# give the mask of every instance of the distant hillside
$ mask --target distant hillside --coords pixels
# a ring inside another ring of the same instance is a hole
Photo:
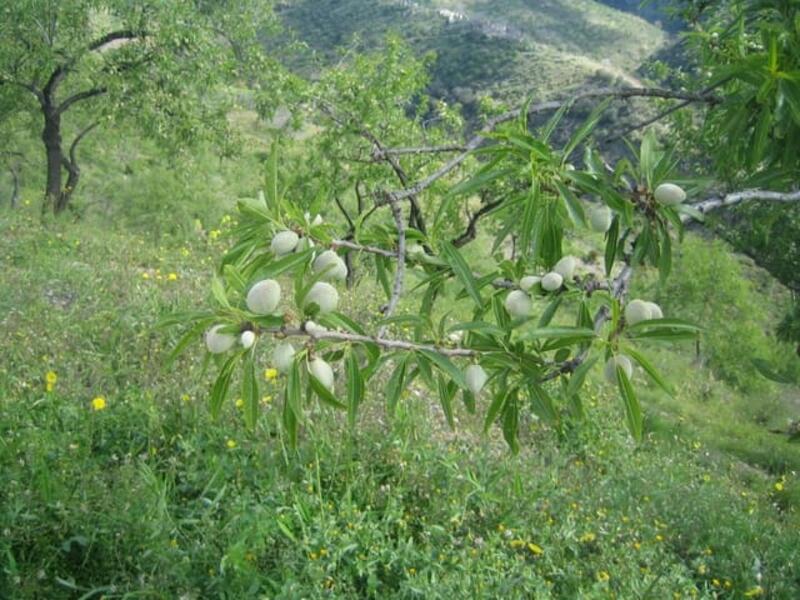
[[[669,36],[659,28],[639,17],[592,0],[391,0],[294,0],[282,3],[279,13],[288,29],[312,50],[300,66],[305,69],[329,63],[337,57],[337,49],[352,42],[357,35],[359,49],[375,48],[392,31],[397,32],[422,52],[435,50],[438,58],[433,71],[432,94],[469,105],[480,95],[489,94],[497,98],[516,101],[532,92],[542,98],[555,90],[584,83],[591,78],[600,78],[605,83],[622,80],[635,85],[637,67],[668,44]]]
[[[643,6],[642,0],[600,0],[605,4],[616,9],[634,14],[657,24],[661,27],[671,31],[676,31],[682,27],[681,21],[672,17],[667,9],[668,2],[665,0],[654,0],[648,3]]]

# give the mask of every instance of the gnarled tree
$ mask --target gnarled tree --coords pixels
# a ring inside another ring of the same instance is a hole
[[[159,0],[132,2],[113,0],[22,0],[4,4],[0,28],[0,104],[6,112],[31,111],[41,116],[41,135],[46,163],[45,202],[56,214],[66,209],[81,178],[77,152],[79,144],[90,133],[109,120],[133,120],[142,133],[178,147],[206,138],[224,145],[229,139],[225,118],[226,100],[221,84],[259,73],[265,76],[273,67],[261,53],[256,34],[274,25],[269,2],[234,0],[224,2]],[[76,131],[71,140],[65,140],[65,130]],[[64,122],[68,115],[74,122],[67,129]]]

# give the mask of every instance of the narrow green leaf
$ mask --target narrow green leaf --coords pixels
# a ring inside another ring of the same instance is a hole
[[[224,308],[229,308],[231,307],[227,296],[223,282],[217,277],[213,277],[211,283],[211,289],[213,297],[220,306]]]
[[[471,322],[464,322],[455,324],[448,329],[448,332],[463,331],[479,332],[482,333],[501,336],[505,334],[505,331],[496,325],[482,321],[473,321]]]
[[[519,423],[519,412],[516,394],[510,395],[508,401],[505,403],[503,413],[503,436],[513,454],[519,453],[518,431]]]
[[[559,180],[555,180],[554,182],[559,192],[559,195],[562,199],[569,215],[573,223],[577,226],[582,227],[586,227],[586,215],[582,204],[571,190]]]
[[[289,408],[298,422],[302,420],[302,395],[300,371],[300,363],[303,361],[304,357],[298,354],[288,371],[287,376],[287,381],[285,393]]]
[[[495,421],[503,408],[509,395],[508,390],[500,390],[493,398],[484,420],[484,433],[487,433],[492,425]]]
[[[662,284],[667,280],[672,268],[672,247],[670,235],[666,227],[662,228],[661,243],[661,250],[659,264],[658,264],[660,280]]]
[[[548,424],[554,425],[558,423],[558,413],[551,397],[543,387],[537,382],[531,381],[527,384],[533,412]]]
[[[448,242],[443,242],[441,248],[443,257],[451,268],[459,281],[463,286],[480,310],[483,306],[483,301],[469,266],[461,255],[459,251]]]
[[[213,419],[217,419],[221,411],[222,405],[227,396],[233,371],[237,361],[241,357],[238,353],[229,357],[223,365],[212,388],[210,399],[210,412]]]
[[[615,216],[612,222],[612,224],[606,235],[606,244],[604,260],[606,276],[610,276],[616,259],[619,230],[620,225],[618,216]]]
[[[312,390],[324,404],[326,404],[338,410],[348,410],[348,407],[337,399],[335,395],[315,377],[309,373],[309,382]]]
[[[643,434],[643,418],[639,402],[627,375],[622,367],[617,366],[616,371],[617,379],[621,395],[625,406],[626,422],[630,433],[637,442],[641,441]]]
[[[385,396],[389,414],[394,415],[401,394],[404,388],[404,382],[406,370],[408,362],[408,354],[397,363],[387,383]]]
[[[246,282],[239,270],[233,264],[228,264],[223,267],[223,273],[227,282],[229,287],[233,288],[237,293],[243,294],[246,289]]]
[[[451,430],[455,429],[454,417],[452,403],[453,396],[457,387],[449,383],[441,374],[437,378],[437,383],[438,393],[441,405],[449,426]]]
[[[541,327],[532,329],[525,332],[526,336],[533,339],[542,338],[553,339],[566,338],[580,340],[588,340],[597,336],[593,329],[576,327],[562,326],[556,327]]]
[[[161,369],[167,369],[171,367],[179,355],[185,351],[190,344],[201,339],[203,331],[213,322],[213,318],[209,319],[205,319],[196,323],[186,332],[182,335],[178,342],[166,358]]]
[[[244,414],[246,426],[250,429],[254,429],[257,421],[259,408],[259,389],[257,379],[255,375],[255,366],[252,352],[248,352],[243,365],[241,392],[244,405]]]
[[[588,138],[591,133],[600,121],[605,111],[613,98],[607,98],[599,103],[586,120],[573,134],[563,151],[563,161],[566,162],[575,149]]]
[[[666,381],[649,361],[640,353],[628,347],[624,351],[635,360],[645,371],[655,383],[671,396],[674,396],[674,389]]]
[[[250,268],[246,269],[248,277],[251,281],[262,280],[268,278],[275,278],[284,273],[293,269],[307,261],[314,249],[308,249],[301,252],[293,253],[274,261],[272,254],[261,254],[259,263]]]
[[[597,361],[597,357],[594,357],[585,361],[574,371],[570,377],[566,393],[567,396],[571,396],[576,395],[582,386],[588,373]]]
[[[434,351],[426,350],[417,350],[417,354],[424,356],[431,362],[436,365],[439,370],[448,375],[457,386],[464,388],[468,388],[463,372],[452,363],[449,358],[444,355]]]
[[[462,389],[462,400],[468,413],[472,415],[476,414],[476,402],[474,394],[468,389]]]
[[[347,380],[347,388],[348,400],[347,405],[349,425],[354,428],[359,405],[362,401],[364,393],[364,384],[358,360],[352,347],[347,355],[345,367]]]

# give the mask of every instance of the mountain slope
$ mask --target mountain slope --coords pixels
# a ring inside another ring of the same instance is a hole
[[[377,0],[294,0],[283,5],[279,11],[286,26],[314,52],[314,58],[301,65],[307,69],[329,63],[337,57],[337,48],[352,44],[361,50],[377,47],[389,32],[397,32],[421,52],[433,51],[437,54],[431,90],[435,95],[470,104],[480,95],[489,94],[499,99],[516,100],[531,93],[541,97],[561,88],[576,85],[596,76],[608,82],[619,79],[636,85],[635,73],[640,65],[668,43],[668,35],[643,19],[591,0]]]

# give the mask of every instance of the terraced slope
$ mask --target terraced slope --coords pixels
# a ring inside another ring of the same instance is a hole
[[[433,74],[432,93],[469,104],[479,95],[489,93],[498,98],[515,99],[532,92],[544,96],[556,89],[581,83],[592,77],[636,83],[635,72],[646,59],[664,47],[669,37],[656,26],[636,16],[591,0],[296,0],[283,4],[280,12],[288,28],[314,52],[315,61],[310,59],[303,66],[309,68],[335,60],[340,47],[353,44],[360,49],[377,47],[390,30],[399,33],[422,52],[434,50],[438,57]]]

